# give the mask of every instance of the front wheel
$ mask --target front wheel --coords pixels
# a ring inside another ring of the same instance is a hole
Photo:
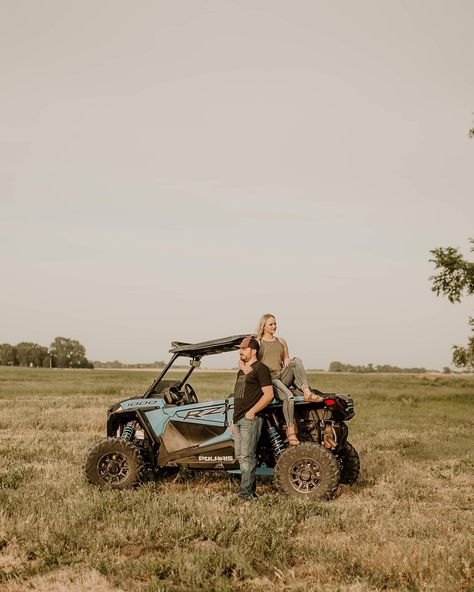
[[[89,482],[100,487],[110,487],[114,489],[125,489],[132,488],[138,485],[142,479],[144,471],[144,461],[138,448],[129,441],[119,438],[107,438],[107,439],[97,443],[90,448],[86,457],[84,465],[85,476]]]
[[[278,459],[275,469],[275,484],[280,493],[292,497],[314,500],[327,500],[334,496],[339,484],[339,464],[334,455],[318,444],[306,442],[285,450]]]

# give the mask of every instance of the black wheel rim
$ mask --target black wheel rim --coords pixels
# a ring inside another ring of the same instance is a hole
[[[101,457],[98,463],[98,472],[100,476],[106,483],[113,484],[119,484],[126,480],[130,472],[130,468],[126,457],[121,452],[110,452]]]
[[[306,494],[310,494],[318,488],[321,482],[320,464],[309,458],[303,458],[294,463],[291,467],[289,473],[291,486],[299,493]]]

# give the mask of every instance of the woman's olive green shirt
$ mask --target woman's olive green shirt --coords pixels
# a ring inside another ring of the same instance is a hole
[[[283,358],[284,348],[281,342],[277,339],[274,341],[268,341],[260,340],[260,347],[258,355],[258,360],[265,364],[270,370],[272,378],[278,378],[281,372]]]

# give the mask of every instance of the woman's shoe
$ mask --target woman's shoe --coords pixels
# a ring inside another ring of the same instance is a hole
[[[324,401],[324,397],[321,396],[314,393],[309,393],[311,394],[304,394],[304,401],[307,402],[318,402],[316,403],[322,402]]]
[[[293,427],[291,428],[287,428],[286,433],[287,437],[286,442],[288,442],[289,446],[296,446],[300,444],[300,442],[297,437],[294,429]]]

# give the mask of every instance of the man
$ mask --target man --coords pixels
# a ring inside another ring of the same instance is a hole
[[[270,371],[267,366],[257,360],[259,345],[254,337],[245,337],[240,345],[240,360],[250,366],[252,370],[247,375],[240,370],[237,377],[236,390],[234,397],[233,431],[235,455],[239,462],[241,474],[241,481],[239,495],[240,500],[246,501],[256,496],[256,468],[257,462],[256,449],[264,419],[258,415],[274,398]]]

